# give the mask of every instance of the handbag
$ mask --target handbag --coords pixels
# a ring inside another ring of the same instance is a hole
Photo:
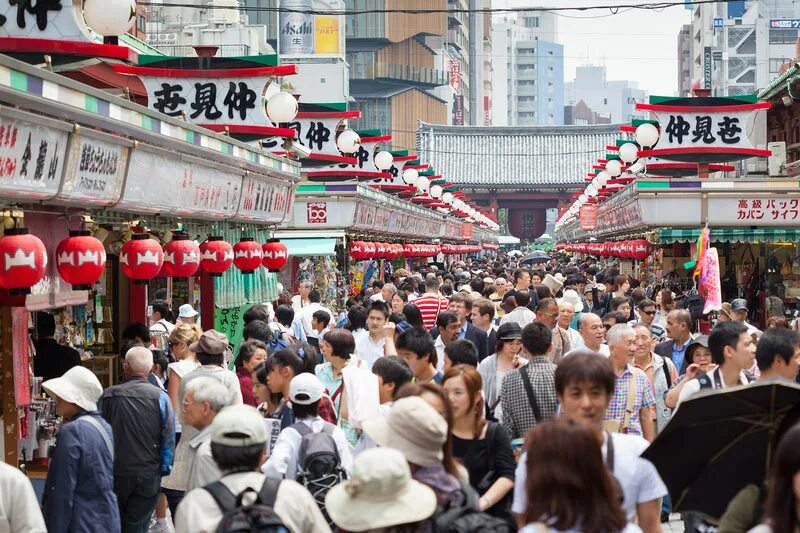
[[[631,417],[633,410],[635,399],[635,375],[631,372],[628,395],[626,405],[625,413],[622,421],[616,420],[605,420],[603,424],[605,431],[621,433],[627,433],[630,428]]]

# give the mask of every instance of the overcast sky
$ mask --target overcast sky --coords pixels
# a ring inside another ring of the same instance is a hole
[[[674,95],[677,91],[677,37],[681,26],[691,22],[691,12],[678,5],[658,12],[639,9],[613,15],[607,10],[560,12],[557,29],[557,41],[564,45],[565,82],[574,80],[575,67],[590,64],[607,66],[609,80],[629,80],[637,82],[641,88],[655,95]],[[550,6],[573,6],[606,5],[617,3],[635,3],[630,1],[602,0],[545,0],[535,2],[535,5]],[[532,6],[533,0],[493,0],[493,7],[507,7]]]

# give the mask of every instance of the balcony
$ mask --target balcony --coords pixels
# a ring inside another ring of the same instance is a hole
[[[429,87],[433,87],[445,85],[449,82],[447,73],[442,70],[425,67],[418,67],[405,64],[380,63],[368,68],[350,68],[350,80],[357,80],[384,79],[400,80]]]
[[[447,43],[451,45],[459,51],[464,51],[468,50],[469,44],[468,38],[464,32],[463,27],[459,27],[448,30],[447,39]]]

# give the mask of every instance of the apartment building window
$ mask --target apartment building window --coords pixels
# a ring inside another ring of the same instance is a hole
[[[608,99],[606,98],[603,99],[603,104],[606,105],[608,105]]]
[[[589,123],[587,119],[583,118],[578,118],[574,120],[575,125],[583,126],[588,125],[589,125]]]
[[[782,66],[786,63],[790,61],[789,59],[769,59],[769,71],[771,74],[775,74],[779,73]]]

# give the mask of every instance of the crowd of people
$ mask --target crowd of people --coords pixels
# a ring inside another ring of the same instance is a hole
[[[17,470],[0,464],[0,531],[144,532],[267,531],[280,526],[294,533],[337,531],[428,532],[494,531],[615,533],[658,532],[671,515],[670,496],[655,466],[641,456],[686,399],[700,392],[767,380],[796,381],[800,362],[800,337],[786,322],[773,321],[764,333],[748,322],[747,301],[736,298],[715,317],[701,317],[675,303],[682,298],[667,288],[645,287],[613,266],[571,262],[566,256],[528,268],[503,255],[493,258],[395,271],[354,296],[341,314],[325,307],[313,282],[300,283],[295,295],[283,291],[276,301],[252,306],[244,315],[244,342],[234,347],[220,331],[199,329],[195,311],[182,307],[176,321],[166,301],[154,302],[151,325],[133,324],[125,331],[121,359],[125,381],[104,390],[93,373],[81,366],[50,362],[43,388],[54,400],[63,422],[50,465],[41,510],[27,479]],[[718,531],[800,531],[799,428],[791,428],[781,440],[760,509],[739,526]],[[687,531],[701,531],[700,518],[691,513],[683,516]]]

